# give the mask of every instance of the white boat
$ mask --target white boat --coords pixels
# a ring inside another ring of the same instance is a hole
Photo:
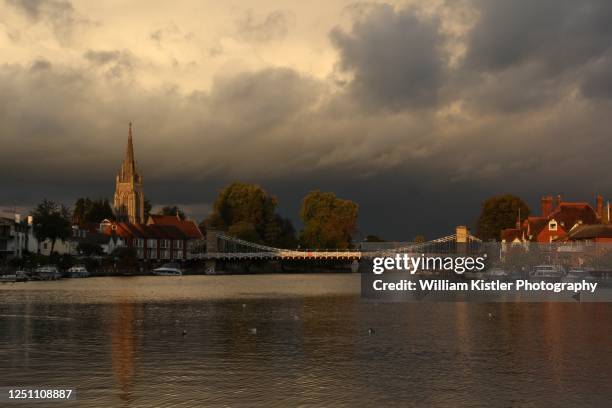
[[[56,267],[51,265],[52,266],[45,266],[37,268],[33,276],[33,279],[38,280],[56,280],[61,278],[61,275]]]
[[[563,279],[564,282],[579,282],[584,280],[589,281],[593,281],[596,279],[591,275],[592,269],[583,268],[579,267],[571,267],[568,271],[567,275]]]
[[[537,281],[560,281],[564,274],[563,270],[560,266],[550,265],[536,265],[532,270],[530,274],[530,280]]]
[[[76,265],[68,269],[67,273],[67,277],[72,278],[86,278],[90,276],[90,274],[84,266],[80,265]]]
[[[0,278],[0,282],[24,282],[28,281],[28,277],[26,273],[23,271],[17,271],[14,273],[10,273],[1,275]]]
[[[498,267],[494,267],[486,271],[486,277],[491,280],[505,280],[510,278],[509,274],[503,269]]]
[[[157,276],[181,276],[182,272],[178,265],[174,263],[169,263],[165,264],[160,267],[153,270],[153,274]]]

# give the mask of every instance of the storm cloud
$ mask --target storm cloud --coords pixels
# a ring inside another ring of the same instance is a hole
[[[0,47],[6,48],[5,61],[0,67],[0,155],[1,207],[19,206],[25,209],[47,196],[70,204],[78,196],[112,196],[114,178],[125,147],[128,121],[133,123],[136,155],[144,179],[145,193],[156,205],[182,204],[195,219],[201,219],[225,182],[240,180],[260,183],[279,198],[282,213],[296,219],[301,197],[313,189],[331,190],[360,203],[360,234],[376,233],[391,239],[410,239],[420,232],[431,238],[450,232],[455,224],[474,223],[481,201],[489,195],[510,192],[521,195],[536,209],[539,195],[562,193],[571,199],[590,200],[597,191],[612,197],[612,184],[607,175],[609,166],[612,90],[612,8],[605,1],[456,2],[363,5],[331,2],[319,11],[297,2],[282,12],[260,3],[223,11],[199,7],[193,16],[151,6],[152,19],[139,18],[133,9],[101,11],[57,0],[21,2],[6,0],[7,13],[0,27]],[[69,42],[49,39],[61,19],[100,21]],[[211,24],[201,28],[200,19],[207,15]],[[24,33],[17,42],[11,39],[14,32]],[[224,50],[211,56],[211,48]]]

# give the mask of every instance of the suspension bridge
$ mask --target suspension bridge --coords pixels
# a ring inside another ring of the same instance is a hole
[[[213,230],[207,231],[206,238],[192,248],[192,258],[210,261],[268,260],[337,260],[350,261],[385,256],[392,256],[397,253],[407,253],[448,254],[471,249],[480,246],[481,240],[469,234],[467,227],[457,227],[456,233],[429,241],[408,243],[363,243],[359,249],[333,250],[285,249],[272,247],[243,240],[230,236],[222,232]]]

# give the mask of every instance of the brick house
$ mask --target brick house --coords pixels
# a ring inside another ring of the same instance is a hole
[[[150,216],[146,224],[137,224],[125,222],[106,224],[105,233],[109,234],[114,233],[124,239],[127,247],[135,249],[138,258],[143,260],[160,261],[182,261],[190,258],[190,248],[203,237],[196,224],[192,221],[180,219],[174,216]]]
[[[586,202],[573,202],[563,201],[559,195],[554,201],[552,196],[546,196],[541,198],[541,216],[530,216],[521,223],[517,222],[516,227],[502,230],[500,234],[502,243],[534,242],[545,243],[561,240],[577,228],[586,225],[595,225],[609,222],[609,204],[604,212],[603,196],[597,195],[596,209]]]

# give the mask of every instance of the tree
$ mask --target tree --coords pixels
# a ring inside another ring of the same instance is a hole
[[[300,214],[304,227],[300,235],[301,244],[305,247],[309,248],[322,249],[327,248],[332,249],[342,249],[349,248],[351,244],[352,236],[356,231],[356,226],[358,211],[358,205],[352,201],[337,198],[334,193],[328,192],[312,191],[303,199]]]
[[[114,215],[108,199],[100,198],[96,200],[92,200],[89,198],[79,198],[75,203],[72,215],[72,221],[76,224],[82,224],[85,222],[89,222],[98,223],[105,219],[114,219]]]
[[[44,199],[36,208],[32,214],[34,226],[34,233],[39,243],[47,239],[51,240],[51,254],[54,250],[55,244],[58,239],[63,240],[67,239],[70,235],[70,213],[69,209],[50,200]],[[40,252],[40,248],[37,250]]]
[[[245,221],[240,221],[233,224],[228,228],[228,234],[237,238],[248,241],[257,243],[261,243],[261,238],[257,231],[255,227],[251,222]]]
[[[174,205],[172,206],[164,206],[158,213],[161,215],[169,215],[174,216],[178,215],[181,220],[185,220],[186,218],[185,214],[178,206]]]
[[[520,212],[520,223],[529,216],[530,210],[524,201],[520,198],[510,194],[505,195],[490,197],[482,203],[481,213],[477,222],[477,234],[482,240],[489,241],[491,240],[500,241],[500,234],[502,229],[515,227]]]
[[[294,227],[290,219],[279,216],[281,215],[276,215],[276,223],[279,227],[279,234],[276,238],[272,243],[272,245],[279,248],[292,249],[297,247],[298,242],[296,236],[296,232]]]
[[[213,211],[204,222],[205,227],[226,230],[231,234],[234,233],[243,236],[247,235],[256,242],[262,242],[271,243],[270,238],[278,236],[275,232],[276,226],[272,225],[276,222],[275,210],[277,205],[277,198],[270,196],[260,185],[234,182],[221,190],[213,206]]]
[[[85,241],[78,243],[77,248],[78,253],[87,256],[100,256],[104,254],[103,248],[98,244],[90,242]]]
[[[150,201],[150,200],[145,198],[144,201],[143,205],[144,207],[144,219],[147,220],[150,214],[152,209],[152,205]]]

